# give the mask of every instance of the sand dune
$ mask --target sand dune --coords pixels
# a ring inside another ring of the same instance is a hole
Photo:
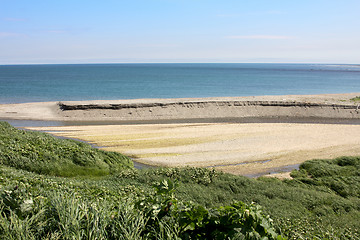
[[[113,100],[69,102],[25,103],[23,104],[4,104],[0,105],[0,119],[16,119],[62,121],[117,121],[172,120],[211,119],[215,120],[224,119],[224,121],[242,118],[261,117],[276,118],[280,117],[301,118],[327,118],[350,119],[360,119],[359,103],[349,100],[360,95],[360,93],[353,93],[351,94],[340,94],[285,96],[267,96],[220,98],[162,99]]]

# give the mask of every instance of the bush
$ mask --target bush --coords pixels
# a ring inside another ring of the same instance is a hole
[[[75,176],[102,176],[133,167],[132,161],[128,158],[118,153],[108,152],[93,148],[87,144],[71,140],[62,139],[58,139],[47,134],[39,132],[33,132],[21,130],[11,127],[7,122],[0,122],[0,164],[41,174],[70,177]]]
[[[342,157],[332,160],[313,160],[305,162],[299,166],[301,170],[292,172],[291,176],[300,181],[304,183],[319,186],[323,186],[329,188],[337,194],[343,197],[360,197],[360,157]]]
[[[17,187],[10,190],[2,190],[0,201],[0,237],[4,239],[116,239],[266,239],[283,239],[275,231],[272,225],[272,221],[268,216],[264,216],[259,207],[253,204],[247,205],[241,202],[236,202],[229,206],[209,209],[197,204],[177,200],[174,195],[176,186],[173,182],[165,180],[155,186],[155,191],[135,201],[124,197],[121,202],[117,204],[113,202],[83,199],[75,194],[55,191],[48,192],[40,197],[33,197],[30,190]]]

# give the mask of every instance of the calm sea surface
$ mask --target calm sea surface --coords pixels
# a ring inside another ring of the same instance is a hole
[[[337,93],[360,92],[360,65],[292,64],[76,64],[72,65],[6,65],[0,66],[0,103],[13,103],[47,101],[131,99],[142,98],[176,98],[199,97],[244,96],[269,95]]]

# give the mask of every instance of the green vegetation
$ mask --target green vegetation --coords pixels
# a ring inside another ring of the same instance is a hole
[[[45,133],[32,132],[15,129],[5,122],[0,122],[0,149],[1,155],[0,164],[41,174],[69,177],[72,176],[93,175],[100,176],[107,175],[114,172],[133,167],[132,161],[128,158],[118,153],[101,151],[93,148],[87,144],[67,139],[57,139]]]
[[[351,99],[349,100],[354,101],[360,101],[360,96],[357,96]]]
[[[332,160],[312,160],[301,165],[300,170],[292,172],[293,180],[281,180],[269,178],[250,179],[245,177],[226,174],[209,169],[193,168],[162,168],[139,170],[131,168],[127,158],[119,154],[108,155],[104,152],[90,148],[85,144],[72,141],[55,139],[47,134],[17,130],[5,123],[0,123],[0,239],[282,239],[277,233],[289,239],[360,239],[360,157],[344,157]],[[72,161],[75,152],[69,148],[81,153],[76,161]],[[56,157],[42,158],[40,152],[47,153]],[[57,165],[51,161],[62,161]],[[74,177],[82,172],[81,177]],[[32,148],[37,155],[32,153]]]

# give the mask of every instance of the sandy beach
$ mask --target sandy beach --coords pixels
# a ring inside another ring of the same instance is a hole
[[[52,102],[40,102],[16,104],[0,104],[0,119],[36,120],[55,121],[97,121],[101,122],[112,121],[124,122],[173,120],[210,119],[238,119],[255,117],[256,118],[278,118],[282,117],[289,118],[360,119],[359,108],[359,102],[349,100],[360,95],[359,93],[343,94],[305,95],[269,96],[237,97],[208,98],[154,99],[112,100],[86,101]]]
[[[28,127],[28,129],[46,131],[55,135],[84,140],[110,151],[117,151],[131,156],[141,163],[157,166],[183,166],[212,167],[230,173],[252,176],[284,171],[288,171],[304,161],[315,158],[332,158],[345,155],[360,155],[360,116],[359,103],[350,99],[360,95],[360,92],[351,94],[338,94],[295,96],[273,96],[226,98],[184,99],[146,99],[132,100],[34,103],[0,105],[0,119],[44,120],[51,121],[78,122],[77,126],[39,127]],[[248,118],[266,120],[257,122],[241,122]],[[107,123],[104,125],[85,125],[90,121]],[[305,123],[298,123],[295,119],[303,119]],[[269,118],[278,121],[268,122]]]

